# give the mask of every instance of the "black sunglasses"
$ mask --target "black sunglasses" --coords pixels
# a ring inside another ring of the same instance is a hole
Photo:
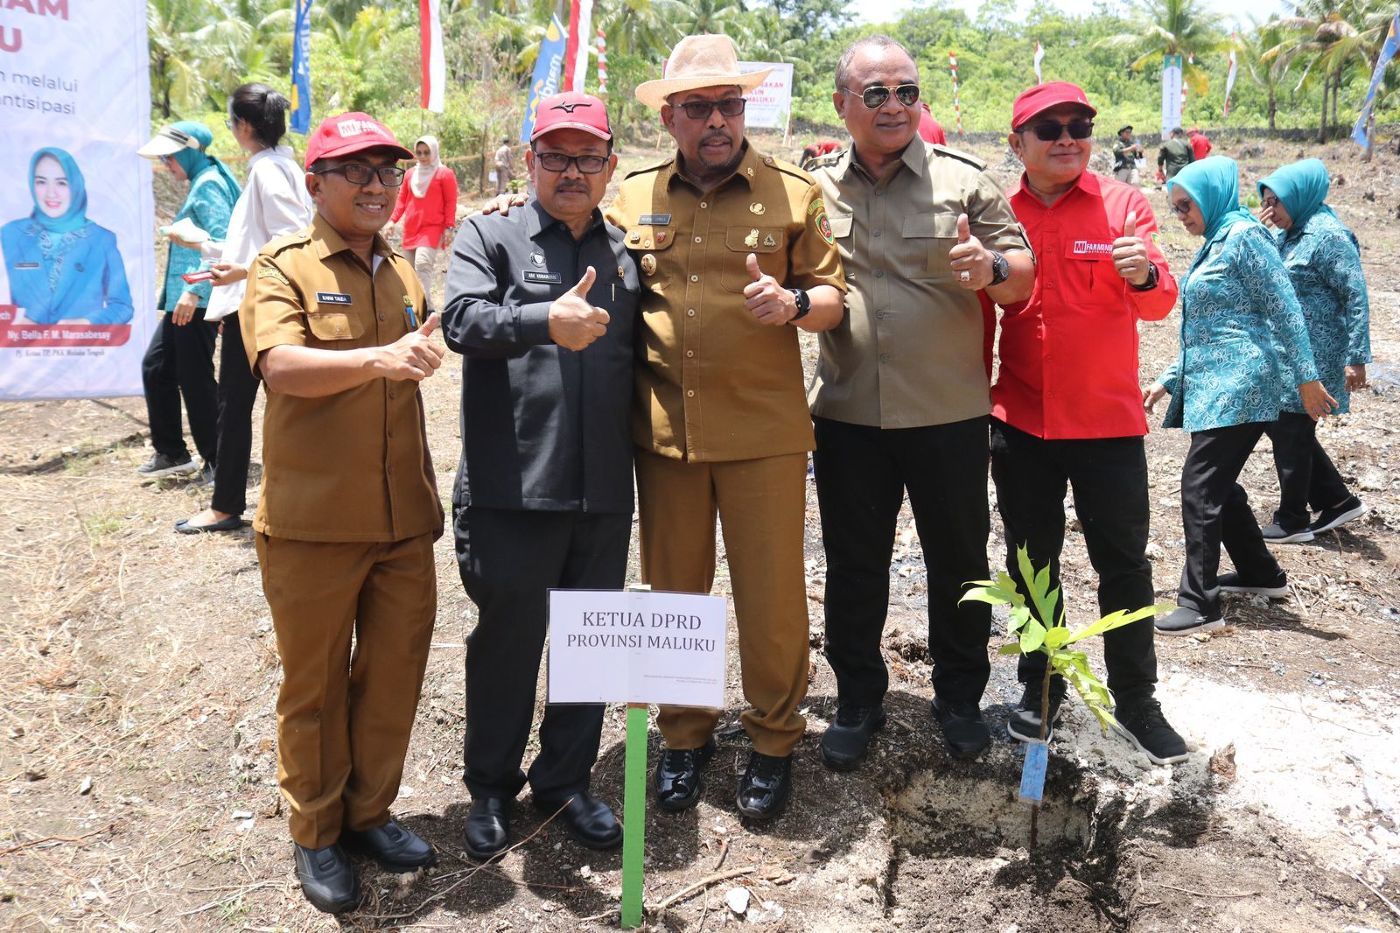
[[[1075,119],[1065,123],[1046,121],[1035,124],[1029,128],[1041,142],[1054,142],[1060,139],[1064,131],[1068,130],[1070,137],[1075,140],[1082,140],[1090,137],[1093,132],[1094,125],[1092,120]]]
[[[563,153],[553,152],[541,152],[536,149],[535,154],[536,159],[544,169],[553,173],[562,173],[567,171],[571,164],[577,166],[579,172],[586,175],[591,175],[601,173],[608,163],[608,158],[594,155],[569,156]]]
[[[887,102],[892,92],[898,101],[906,107],[912,107],[916,105],[920,97],[920,89],[918,85],[910,83],[896,86],[876,86],[868,87],[859,92],[849,87],[842,88],[848,93],[859,93],[865,107],[872,110],[879,109]]]
[[[341,174],[350,184],[362,187],[368,185],[376,173],[380,182],[386,189],[401,186],[406,170],[396,166],[385,166],[375,167],[360,163],[352,162],[345,165],[323,169],[314,174]]]
[[[721,115],[727,117],[737,116],[745,112],[746,104],[746,99],[742,97],[729,97],[718,100],[702,100],[688,101],[674,106],[678,107],[683,110],[688,118],[695,121],[707,120],[714,110],[718,109]]]

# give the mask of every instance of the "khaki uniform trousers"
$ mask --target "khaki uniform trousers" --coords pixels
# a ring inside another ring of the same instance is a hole
[[[383,824],[396,797],[427,660],[436,610],[436,582],[432,533],[388,543],[320,543],[272,537],[259,533],[255,537],[266,598],[271,612],[284,674],[277,704],[278,782],[290,809],[289,828],[294,842],[310,849],[336,844],[343,828],[360,831]]]
[[[756,751],[773,756],[788,756],[804,733],[805,719],[796,712],[808,689],[809,641],[803,553],[806,453],[739,461],[685,462],[638,449],[636,464],[640,519],[642,579],[658,590],[706,593],[712,588],[716,564],[715,524],[718,515],[723,533],[734,598],[743,691],[751,707],[740,717]],[[721,712],[713,709],[660,706],[657,723],[668,747],[678,749],[699,748],[710,738]]]

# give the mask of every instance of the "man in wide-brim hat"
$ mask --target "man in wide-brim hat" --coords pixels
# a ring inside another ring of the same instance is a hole
[[[746,709],[741,718],[755,749],[737,788],[739,812],[756,820],[776,815],[789,795],[791,753],[806,728],[798,708],[805,695],[808,671],[808,626],[803,559],[806,463],[813,443],[796,328],[816,332],[838,326],[843,316],[844,277],[820,193],[803,171],[762,154],[744,138],[745,93],[762,83],[769,72],[741,73],[734,43],[720,34],[681,39],[668,59],[664,77],[638,86],[637,99],[660,110],[662,121],[677,143],[676,156],[628,175],[606,217],[628,232],[625,241],[641,268],[642,301],[634,424],[643,577],[658,590],[708,592],[714,580],[716,516],[723,525],[735,605]],[[696,804],[702,789],[701,770],[713,752],[718,710],[662,706],[657,721],[666,743],[654,776],[659,806],[676,812]]]

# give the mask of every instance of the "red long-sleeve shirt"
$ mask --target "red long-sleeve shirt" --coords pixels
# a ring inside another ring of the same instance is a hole
[[[425,247],[436,249],[441,247],[445,228],[455,225],[458,185],[455,175],[447,166],[439,166],[421,199],[413,192],[411,183],[414,167],[410,167],[401,185],[395,207],[391,215],[391,223],[404,217],[403,248],[410,249]]]
[[[1037,259],[1037,278],[1030,300],[1004,309],[1001,321],[998,380],[992,389],[993,415],[1016,428],[1044,439],[1078,439],[1141,436],[1148,432],[1140,391],[1137,322],[1163,320],[1175,305],[1179,289],[1153,236],[1158,228],[1149,203],[1138,188],[1086,171],[1074,187],[1048,208],[1027,189],[1025,178],[1010,195],[1011,206],[1027,232]],[[1159,279],[1155,289],[1136,291],[1118,274],[1112,259],[1112,242],[1122,235],[1127,213],[1136,212],[1136,234],[1145,240]]]

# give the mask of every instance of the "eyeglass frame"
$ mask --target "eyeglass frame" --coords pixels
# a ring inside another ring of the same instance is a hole
[[[1188,216],[1196,205],[1189,197],[1184,201],[1177,201],[1168,199],[1168,207],[1179,217],[1184,217]]]
[[[361,162],[349,162],[342,165],[320,169],[312,173],[317,175],[330,174],[340,174],[349,184],[362,188],[368,186],[372,177],[377,176],[381,185],[386,188],[397,188],[401,186],[407,171],[395,165],[371,166]],[[370,176],[358,183],[348,175],[347,170],[353,168],[363,169],[371,172]],[[386,181],[384,174],[387,170],[390,174],[394,181]]]
[[[675,109],[683,110],[688,119],[698,122],[708,120],[714,111],[718,109],[722,117],[735,117],[746,113],[747,98],[740,96],[723,98],[716,100],[692,100],[668,105]],[[725,113],[724,106],[729,105],[733,110],[733,104],[736,100],[740,103],[733,113]],[[696,115],[696,111],[703,107],[703,113]]]
[[[576,168],[581,175],[594,175],[601,174],[606,168],[611,156],[600,156],[592,154],[587,154],[571,156],[564,153],[550,151],[542,152],[532,146],[531,151],[543,170],[556,174],[563,174],[568,172],[571,166]],[[556,169],[550,168],[545,161],[546,157],[559,157],[565,160],[563,167]],[[597,159],[600,163],[595,171],[585,170],[583,166],[583,159]]]
[[[841,86],[845,93],[858,95],[863,105],[869,110],[877,110],[884,106],[893,95],[903,107],[913,108],[918,105],[921,94],[920,84],[909,82],[897,85],[873,85],[858,91],[848,86]],[[899,95],[899,91],[905,88],[913,88],[914,96],[912,100],[907,102]],[[879,101],[872,105],[865,95],[884,92]]]
[[[1080,141],[1091,138],[1094,130],[1094,119],[1075,118],[1065,122],[1050,120],[1045,120],[1023,125],[1017,132],[1023,134],[1031,131],[1039,141],[1050,143],[1059,142],[1068,131],[1071,140]],[[1053,126],[1058,130],[1053,138],[1046,138],[1042,133],[1042,128],[1048,129]],[[1088,126],[1082,135],[1077,136],[1074,129],[1076,125],[1082,128]]]
[[[1261,195],[1260,200],[1261,207],[1270,208],[1282,203],[1276,193],[1271,192],[1266,195]]]

